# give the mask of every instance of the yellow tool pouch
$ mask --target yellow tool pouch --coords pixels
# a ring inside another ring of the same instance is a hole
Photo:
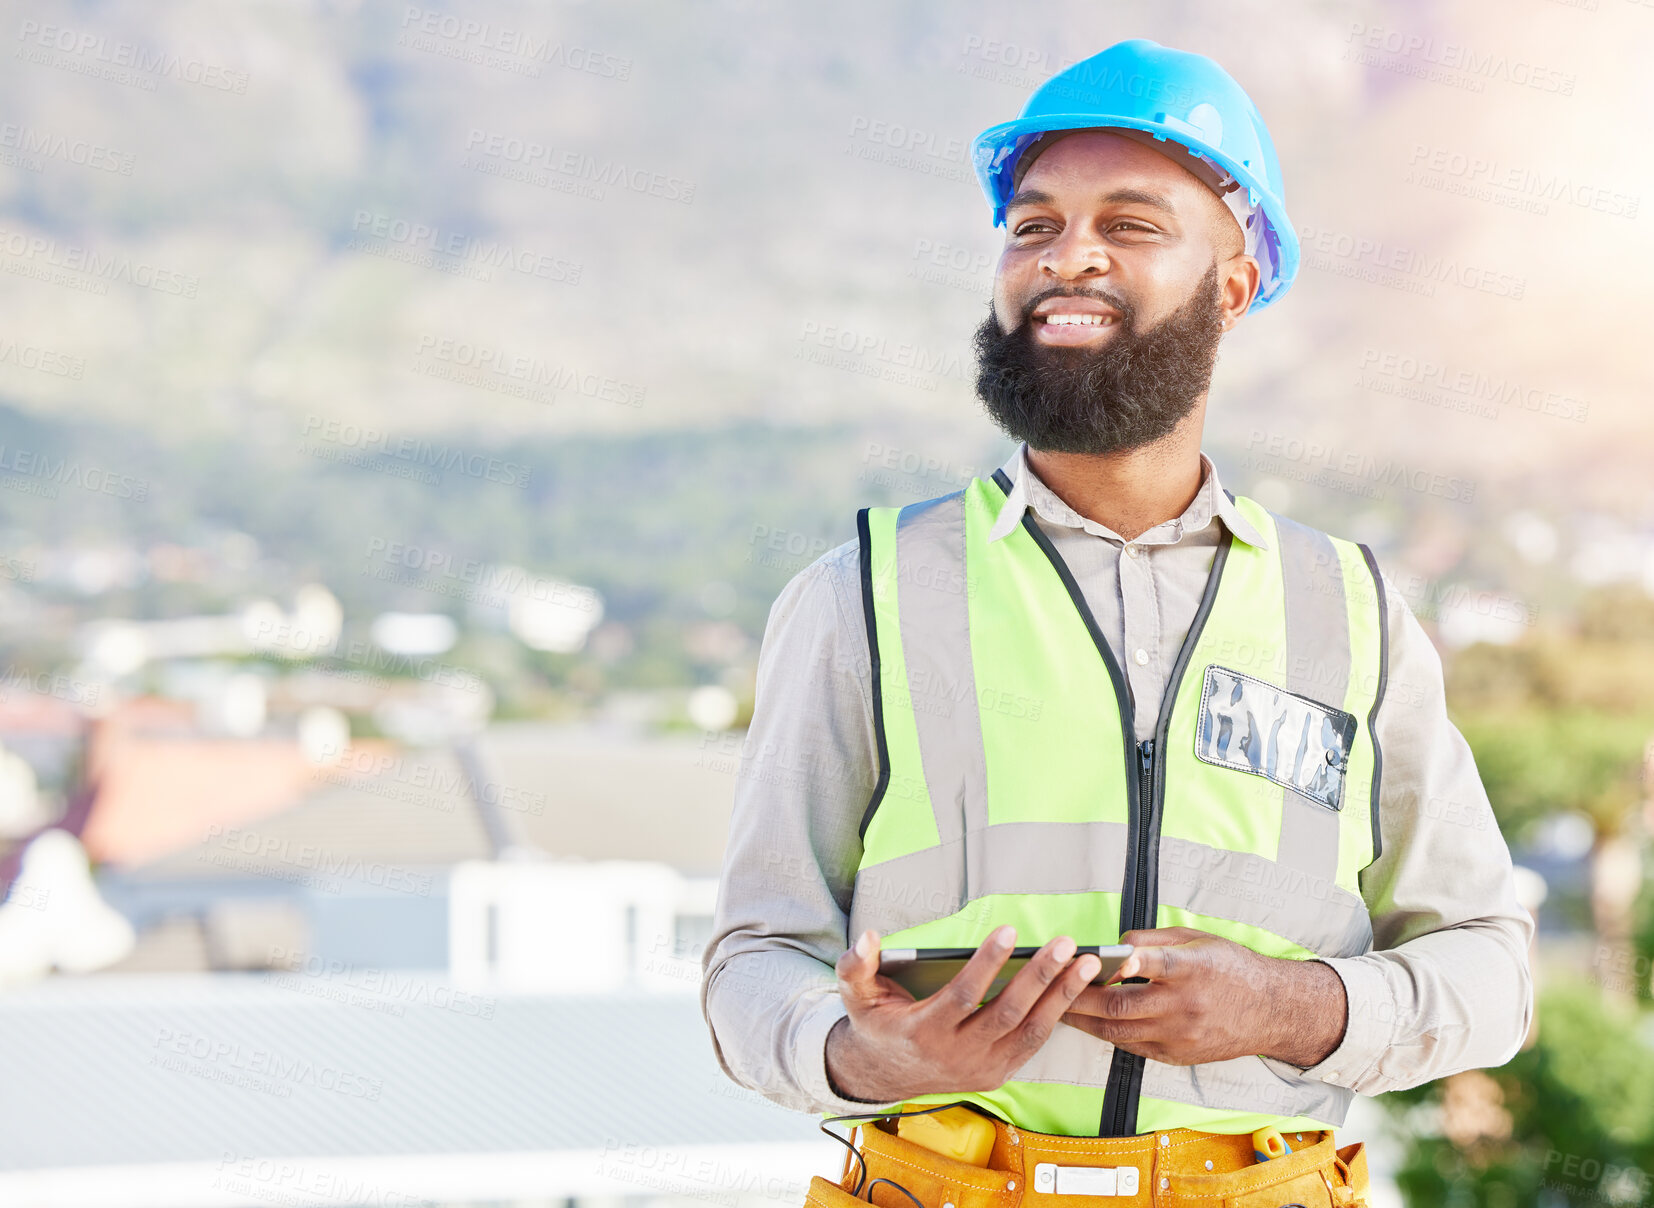
[[[1170,1173],[1163,1176],[1167,1184],[1156,1198],[1143,1203],[1200,1205],[1204,1208],[1287,1208],[1296,1204],[1306,1208],[1367,1208],[1368,1173],[1363,1142],[1337,1148],[1331,1130],[1321,1134],[1322,1139],[1283,1156],[1225,1173]]]
[[[1030,1132],[996,1119],[994,1146],[985,1167],[950,1158],[900,1137],[889,1120],[869,1121],[855,1126],[839,1183],[814,1175],[805,1198],[808,1208],[853,1208],[871,1203],[879,1208],[1142,1208],[1182,1205],[1217,1208],[1367,1208],[1368,1172],[1363,1142],[1337,1148],[1332,1130],[1286,1134],[1294,1151],[1262,1163],[1255,1158],[1251,1134],[1217,1134],[1181,1129],[1121,1138],[1070,1137]]]

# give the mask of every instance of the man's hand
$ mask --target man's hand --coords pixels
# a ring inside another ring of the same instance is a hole
[[[1129,1052],[1169,1064],[1188,1065],[1256,1054],[1308,1068],[1325,1058],[1342,1040],[1347,1018],[1347,1001],[1340,976],[1324,962],[1267,957],[1234,941],[1192,928],[1172,927],[1127,931],[1118,941],[1137,949],[1118,970],[1118,978],[1147,977],[1149,982],[1087,987],[1059,1019]]]
[[[881,1104],[928,1093],[996,1090],[1043,1046],[1058,1019],[1101,968],[1099,959],[1090,953],[1072,961],[1076,944],[1064,935],[1045,944],[991,1001],[977,1007],[1015,945],[1015,928],[998,927],[945,987],[920,1001],[890,978],[878,974],[879,936],[869,929],[837,962],[838,986],[849,1013],[829,1031],[825,1054],[830,1085],[842,1096]]]

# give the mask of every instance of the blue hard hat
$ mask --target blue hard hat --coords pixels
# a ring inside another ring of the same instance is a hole
[[[971,152],[974,169],[993,209],[994,226],[1003,226],[1006,204],[1013,193],[1017,161],[1046,132],[1115,127],[1168,141],[1165,153],[1187,160],[1191,170],[1214,187],[1242,225],[1247,251],[1258,259],[1262,275],[1251,310],[1260,310],[1280,297],[1296,277],[1300,259],[1299,241],[1285,210],[1284,185],[1275,148],[1261,115],[1240,85],[1212,59],[1139,38],[1119,42],[1053,76],[1032,93],[1018,118],[986,129],[973,140]]]

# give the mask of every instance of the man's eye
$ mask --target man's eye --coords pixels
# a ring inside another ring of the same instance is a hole
[[[1015,228],[1015,234],[1019,236],[1041,229],[1054,230],[1051,224],[1043,220],[1031,220]],[[1111,225],[1110,229],[1133,229],[1147,233],[1155,233],[1153,228],[1145,224],[1130,220],[1120,220]]]

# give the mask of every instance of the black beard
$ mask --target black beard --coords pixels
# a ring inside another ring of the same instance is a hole
[[[1002,332],[992,309],[973,337],[978,359],[977,394],[996,423],[1011,436],[1041,451],[1099,454],[1134,448],[1164,437],[1192,411],[1198,398],[1208,390],[1220,340],[1221,301],[1215,261],[1189,299],[1157,326],[1143,333],[1136,329],[1133,310],[1117,297],[1082,288],[1053,290],[1031,301],[1028,310],[1052,296],[1094,297],[1122,311],[1118,330],[1097,348],[1040,346],[1033,339],[1035,321],[1027,315],[1010,333]]]

